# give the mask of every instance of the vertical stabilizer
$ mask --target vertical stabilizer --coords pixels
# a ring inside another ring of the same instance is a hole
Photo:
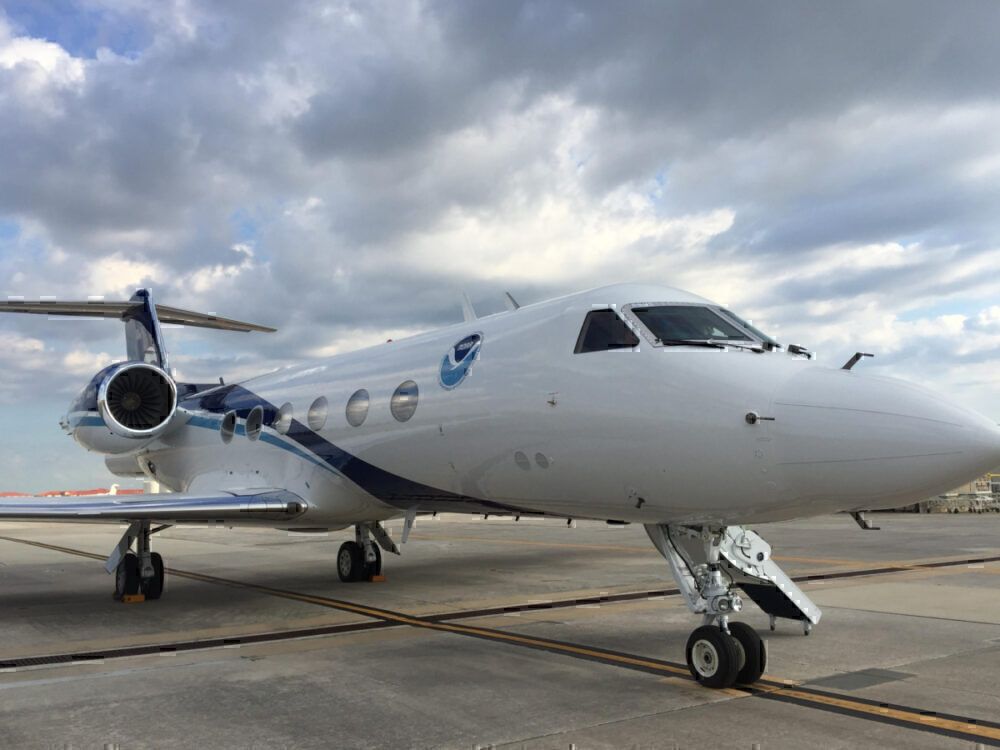
[[[147,289],[140,289],[130,298],[130,302],[142,303],[124,313],[122,318],[125,323],[127,356],[130,361],[139,361],[154,364],[169,373],[168,358],[158,317],[151,290]]]

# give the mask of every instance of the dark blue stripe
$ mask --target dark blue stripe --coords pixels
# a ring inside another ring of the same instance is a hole
[[[301,422],[294,420],[285,436],[321,459],[327,465],[382,501],[397,507],[408,508],[418,504],[425,510],[450,510],[456,504],[481,506],[485,511],[531,512],[496,502],[451,492],[410,480],[377,467],[345,451],[327,440]],[[189,409],[199,409],[218,414],[234,411],[243,420],[255,406],[263,408],[265,425],[272,427],[278,408],[240,385],[228,385],[215,390],[210,393],[185,399],[184,406]],[[275,441],[279,447],[289,448],[280,441]]]

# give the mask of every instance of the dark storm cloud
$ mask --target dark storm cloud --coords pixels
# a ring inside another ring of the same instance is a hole
[[[1000,6],[971,1],[950,4],[946,13],[937,2],[852,2],[825,4],[759,1],[725,5],[699,2],[636,2],[612,4],[593,2],[434,3],[436,14],[460,64],[473,66],[482,78],[524,76],[541,90],[570,86],[583,101],[636,116],[659,117],[708,128],[711,134],[745,134],[764,127],[783,127],[788,121],[821,112],[836,113],[866,100],[895,106],[908,99],[926,102],[929,97],[950,101],[993,95],[1000,52],[994,42],[994,31],[1000,21]]]

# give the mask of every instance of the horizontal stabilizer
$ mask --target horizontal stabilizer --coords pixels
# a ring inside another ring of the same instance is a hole
[[[9,299],[5,301],[0,301],[0,313],[5,312],[93,318],[108,318],[126,320],[142,311],[144,304],[143,300],[123,301],[105,301],[101,300],[85,301],[30,301]],[[156,304],[156,312],[160,323],[244,332],[276,332],[275,328],[237,320]]]
[[[307,505],[298,495],[282,489],[258,489],[240,493],[222,491],[205,494],[174,493],[124,496],[118,495],[98,495],[52,499],[29,496],[23,497],[9,497],[0,499],[0,520],[111,523],[146,521],[173,523],[194,522],[267,520],[271,522],[293,518],[305,512]]]

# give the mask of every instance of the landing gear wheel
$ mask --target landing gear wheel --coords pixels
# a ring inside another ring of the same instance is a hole
[[[734,685],[739,667],[739,648],[734,638],[713,624],[697,628],[689,637],[686,648],[686,661],[691,674],[701,685],[711,688],[725,688]]]
[[[357,543],[353,541],[347,541],[342,544],[338,551],[337,562],[338,574],[342,582],[355,582],[363,580],[367,577],[368,567],[365,562],[363,548]]]
[[[120,600],[127,595],[133,595],[138,593],[140,588],[140,580],[138,558],[134,553],[129,552],[125,554],[123,558],[116,569],[115,590],[115,598]]]
[[[165,571],[162,557],[159,553],[153,552],[150,556],[150,560],[154,570],[154,577],[142,581],[142,590],[144,595],[147,600],[155,600],[161,598],[164,587]]]
[[[730,634],[736,641],[740,655],[740,666],[736,678],[736,683],[749,685],[757,681],[764,673],[766,669],[767,657],[766,648],[761,638],[753,628],[742,622],[729,622],[729,628]]]

